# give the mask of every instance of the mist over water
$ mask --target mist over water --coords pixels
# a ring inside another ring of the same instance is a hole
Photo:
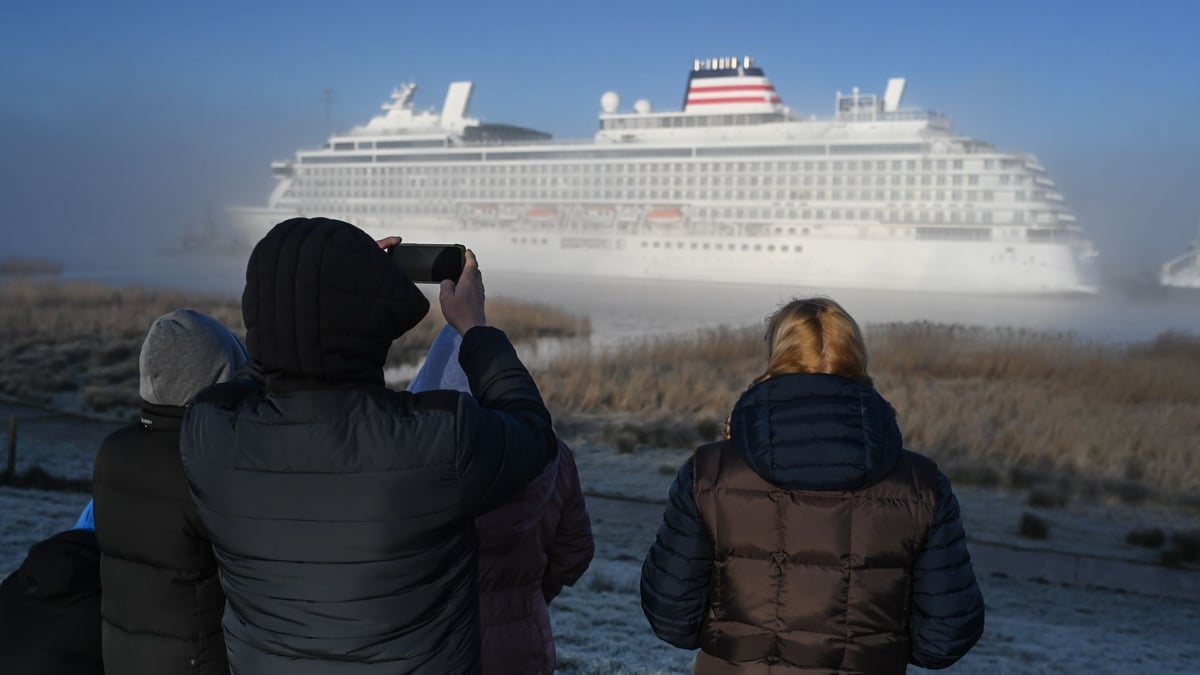
[[[1086,339],[1109,342],[1146,341],[1168,330],[1200,334],[1200,292],[1168,294],[1147,299],[1131,299],[1111,290],[1095,296],[998,296],[827,288],[812,288],[747,284],[559,276],[488,271],[486,250],[478,252],[488,295],[550,305],[591,319],[594,345],[613,345],[627,340],[665,334],[676,334],[723,326],[759,326],[775,308],[793,298],[824,294],[837,300],[863,325],[916,321],[1074,333]],[[164,253],[146,250],[128,253],[128,259],[64,255],[65,277],[113,283],[171,287],[240,295],[244,284],[246,255]],[[426,286],[427,292],[436,296],[436,286]]]

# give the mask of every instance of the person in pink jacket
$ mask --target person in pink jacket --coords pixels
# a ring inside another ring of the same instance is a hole
[[[549,605],[565,586],[572,586],[587,569],[594,555],[594,543],[574,456],[568,447],[559,439],[557,455],[538,477],[509,501],[475,519],[480,554],[478,575],[482,634],[481,667],[485,675],[537,675],[553,673],[556,665],[555,646],[549,619]],[[457,354],[460,337],[453,329],[443,331],[434,341],[427,359],[408,389],[414,392],[441,389],[469,392],[468,380],[458,364]]]

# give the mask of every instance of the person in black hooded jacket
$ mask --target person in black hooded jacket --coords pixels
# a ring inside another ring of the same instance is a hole
[[[180,458],[180,426],[187,401],[207,386],[232,379],[248,358],[242,342],[220,322],[195,310],[180,309],[157,318],[150,327],[139,355],[141,413],[139,420],[106,436],[98,452],[93,475],[94,518],[101,557],[103,656],[107,672],[125,675],[228,675],[221,623],[225,602],[211,545],[193,505]]]
[[[23,564],[0,584],[0,673],[7,675],[101,675],[105,672],[101,656],[100,608],[101,596],[99,553],[94,532],[86,529],[72,529],[55,535],[32,546]]]
[[[908,663],[935,669],[950,666],[968,652],[983,633],[985,609],[968,553],[957,501],[948,480],[929,459],[904,449],[894,409],[875,389],[867,372],[867,353],[857,323],[832,299],[816,298],[790,302],[772,317],[767,332],[768,368],[739,399],[730,418],[728,440],[700,447],[678,472],[659,533],[644,562],[641,585],[642,606],[655,634],[676,647],[700,650],[694,668],[697,675],[824,673],[904,673]]]
[[[381,249],[399,243],[397,237],[377,242],[349,223],[320,218],[296,218],[277,225],[255,246],[249,261],[243,307],[250,357],[262,374],[258,382],[220,384],[199,394],[184,417],[182,440],[184,466],[202,522],[210,533],[228,602],[224,623],[231,672],[254,675],[347,673],[478,673],[480,640],[474,518],[516,492],[541,472],[557,450],[549,414],[533,381],[503,332],[485,325],[482,279],[471,251],[459,282],[444,281],[439,295],[444,317],[463,337],[459,359],[475,396],[443,390],[415,394],[387,389],[382,372],[390,342],[418,323],[428,311],[428,300]]]

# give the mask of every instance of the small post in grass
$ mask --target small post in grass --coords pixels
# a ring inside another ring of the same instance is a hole
[[[9,419],[7,453],[7,465],[5,475],[5,482],[10,482],[15,478],[16,472],[17,432],[17,416],[13,415]]]

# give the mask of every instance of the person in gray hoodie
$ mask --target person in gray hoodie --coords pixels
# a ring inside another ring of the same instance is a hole
[[[218,321],[193,309],[180,309],[157,318],[150,327],[139,356],[141,412],[138,421],[111,434],[100,444],[93,475],[94,522],[100,552],[102,647],[105,672],[127,675],[223,675],[229,672],[221,623],[225,602],[210,541],[194,507],[180,457],[180,428],[185,408],[193,396],[206,387],[232,379],[248,359],[242,341]]]

